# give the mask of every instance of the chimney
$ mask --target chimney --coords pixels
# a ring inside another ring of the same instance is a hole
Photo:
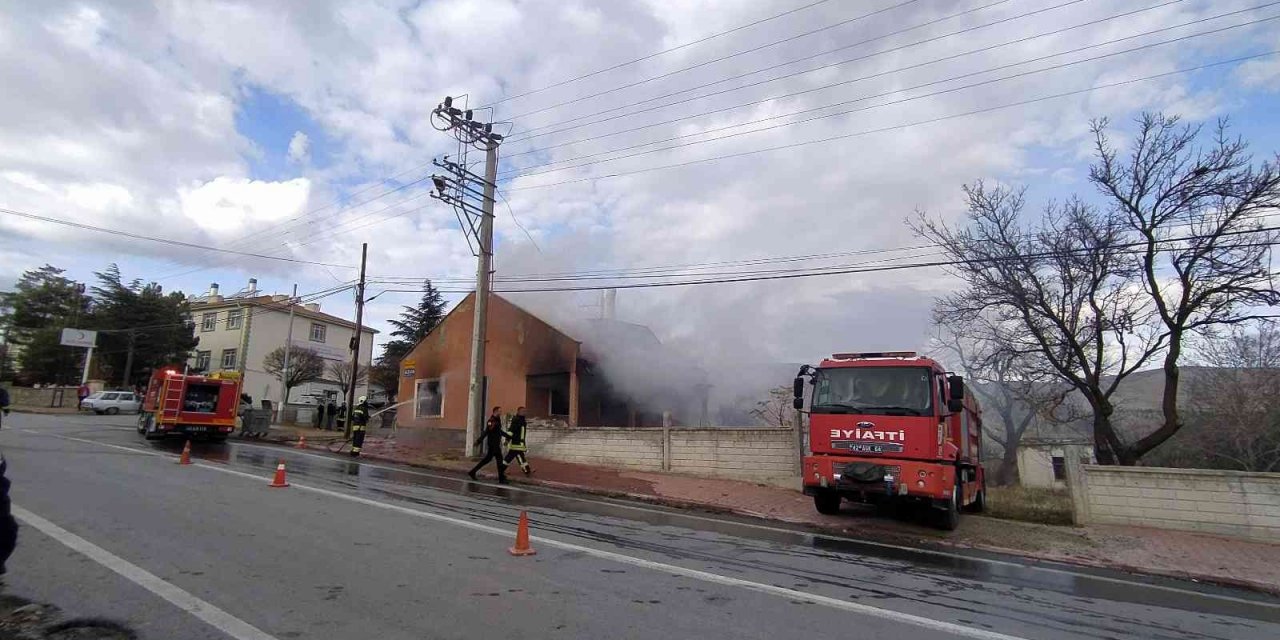
[[[219,284],[215,282],[210,284],[210,287],[208,293],[209,297],[219,296]]]
[[[604,308],[604,318],[608,320],[616,320],[616,303],[617,289],[609,289],[605,291],[603,304]]]
[[[320,312],[320,303],[308,303],[303,306],[308,310],[314,312]]]
[[[249,296],[256,296],[257,292],[257,286],[258,282],[256,278],[250,278],[248,281],[248,286],[247,290]]]

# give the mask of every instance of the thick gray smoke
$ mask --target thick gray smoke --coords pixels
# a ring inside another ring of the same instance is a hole
[[[527,242],[502,247],[498,253],[495,290],[584,343],[591,358],[620,391],[640,401],[670,396],[673,389],[689,389],[703,379],[709,386],[708,422],[718,425],[754,424],[751,411],[777,387],[788,386],[799,365],[838,351],[916,348],[922,344],[932,298],[913,291],[868,290],[865,294],[817,295],[808,304],[787,309],[782,301],[793,299],[801,281],[781,281],[689,287],[617,289],[615,317],[618,322],[645,327],[648,331],[626,325],[611,331],[593,331],[591,326],[605,315],[605,291],[510,293],[514,289],[551,288],[561,285],[626,283],[633,280],[575,280],[570,283],[544,282],[512,282],[511,278],[552,278],[568,272],[599,271],[602,265],[619,266],[607,240],[583,232],[540,243],[541,253]]]

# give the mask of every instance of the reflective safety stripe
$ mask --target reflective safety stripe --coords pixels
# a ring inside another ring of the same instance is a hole
[[[527,451],[527,444],[518,444],[512,443],[508,445],[508,449],[514,451]]]

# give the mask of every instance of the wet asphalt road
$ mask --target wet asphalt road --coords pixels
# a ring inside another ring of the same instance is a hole
[[[527,487],[500,487],[443,474],[258,444],[196,445],[197,465],[175,465],[179,442],[149,443],[128,428],[133,417],[11,415],[0,432],[0,448],[9,462],[14,504],[40,521],[24,523],[6,581],[6,592],[58,604],[72,614],[105,616],[131,624],[143,638],[458,638],[517,632],[524,638],[1118,638],[1280,638],[1280,600],[1249,592],[1041,564],[1008,557],[919,552],[812,534],[764,523],[682,512]],[[517,558],[507,554],[520,510],[530,513],[537,556]],[[87,542],[134,569],[67,547],[66,536],[50,537],[47,524]],[[276,489],[267,486],[279,458],[286,461],[292,488]]]

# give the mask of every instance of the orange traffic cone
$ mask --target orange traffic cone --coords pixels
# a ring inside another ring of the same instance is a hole
[[[295,444],[296,448],[306,448],[305,435],[300,435],[299,441]]]
[[[286,471],[284,462],[281,459],[278,463],[274,477],[270,487],[278,488],[290,486],[286,479]]]
[[[191,449],[191,445],[190,440],[187,440],[181,453],[178,464],[187,465],[193,464],[190,459]]]
[[[509,553],[516,556],[525,556],[537,554],[535,550],[531,548],[529,540],[528,523],[528,519],[527,512],[522,511],[520,517],[517,533],[515,546],[509,549]]]

